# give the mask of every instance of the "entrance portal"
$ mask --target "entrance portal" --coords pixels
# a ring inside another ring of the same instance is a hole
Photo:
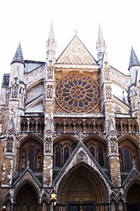
[[[62,180],[59,186],[58,191],[58,203],[65,204],[67,205],[67,210],[70,211],[95,211],[95,205],[98,204],[103,204],[107,203],[108,192],[106,188],[105,189],[105,185],[98,175],[85,165],[81,165],[75,169],[73,168],[69,174],[64,178]]]
[[[87,204],[89,203],[84,203],[82,204],[68,204],[68,211],[82,211],[80,210],[87,211],[95,211],[95,204],[93,203]]]
[[[132,185],[129,189],[127,195],[127,211],[136,211],[140,210],[140,185],[136,183]]]
[[[37,202],[38,202],[36,193],[34,189],[31,185],[27,184],[25,184],[19,191],[17,194],[16,199],[15,210],[18,211],[37,211],[38,209],[38,207]]]

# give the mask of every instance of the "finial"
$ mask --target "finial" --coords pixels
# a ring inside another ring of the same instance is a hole
[[[53,26],[53,21],[51,21],[50,31],[49,34],[49,38],[47,39],[51,40],[55,40]]]
[[[77,33],[77,30],[76,29],[74,31],[76,37]]]
[[[27,164],[27,168],[30,168],[29,163],[30,165],[30,161],[28,159]]]

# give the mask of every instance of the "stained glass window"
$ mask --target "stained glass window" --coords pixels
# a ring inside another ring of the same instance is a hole
[[[34,170],[34,163],[35,165],[34,160],[34,149],[31,147],[29,150],[28,155],[29,165],[32,170]]]
[[[104,148],[100,147],[98,149],[98,161],[100,166],[104,166],[104,156],[103,149]]]
[[[55,158],[56,156],[55,166],[60,167],[61,165],[61,151],[59,146],[57,146],[56,149],[56,154]]]
[[[64,149],[64,163],[68,160],[69,156],[69,147],[67,145]]]
[[[91,146],[90,149],[90,151],[93,157],[95,157],[95,151],[93,146]]]
[[[56,89],[56,99],[59,105],[65,110],[69,112],[74,112],[78,113],[83,112],[88,112],[92,110],[98,105],[99,101],[99,94],[98,85],[97,81],[93,80],[90,78],[86,76],[73,74],[74,75],[66,76],[58,82]]]
[[[130,162],[130,153],[128,148],[125,148],[123,152],[124,166],[124,170],[126,171],[130,171],[131,167]]]

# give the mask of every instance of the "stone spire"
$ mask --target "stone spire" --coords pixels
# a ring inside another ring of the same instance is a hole
[[[131,51],[129,63],[129,68],[128,69],[129,71],[131,67],[136,66],[140,66],[140,63],[138,58],[133,48],[134,47],[131,47]]]
[[[106,48],[106,46],[104,38],[101,27],[99,24],[98,36],[98,40],[96,44],[97,51],[98,61],[100,64],[101,60],[103,60],[104,55]]]
[[[98,42],[101,42],[99,43],[104,42],[104,38],[100,24],[99,24],[98,37]]]
[[[51,23],[49,35],[48,40],[46,46],[47,47],[46,60],[55,60],[56,48],[56,43],[54,33],[53,27],[53,23]]]
[[[14,56],[12,61],[11,64],[16,63],[20,63],[24,64],[24,62],[22,50],[20,42],[19,45]]]
[[[55,40],[53,26],[53,22],[51,22],[50,30],[48,40],[53,41]]]

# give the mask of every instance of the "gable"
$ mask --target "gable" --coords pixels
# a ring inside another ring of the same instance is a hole
[[[75,35],[71,42],[69,44],[57,60],[57,63],[62,64],[84,64],[88,65],[86,64],[92,65],[96,64],[96,62],[95,60],[87,49],[78,37]]]
[[[105,182],[103,183],[107,185],[105,186],[111,185],[111,182],[107,175],[105,174],[103,170],[92,155],[91,154],[85,145],[82,141],[80,141],[73,152],[71,156],[67,161],[57,176],[54,181],[54,185],[56,186],[56,190],[57,189],[59,185],[62,180],[74,166],[81,164],[85,164],[91,167],[92,170],[97,173],[97,175]]]

